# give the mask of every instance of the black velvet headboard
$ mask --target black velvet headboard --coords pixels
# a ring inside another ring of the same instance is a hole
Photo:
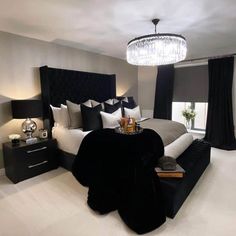
[[[60,106],[60,104],[65,104],[66,99],[76,103],[80,103],[84,102],[89,99],[93,99],[100,102],[107,100],[107,99],[116,97],[116,75],[111,75],[94,73],[77,71],[61,69],[51,68],[47,66],[42,66],[44,67],[40,67],[40,72],[41,90],[43,106],[43,113],[44,127],[49,130],[49,136],[51,133],[51,129],[53,125],[53,121],[50,106],[50,104],[54,106]]]

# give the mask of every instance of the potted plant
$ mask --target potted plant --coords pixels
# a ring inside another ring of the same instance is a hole
[[[192,109],[190,107],[188,108],[183,110],[182,113],[183,116],[186,120],[186,127],[189,131],[191,128],[191,121],[195,118],[196,114],[196,112]]]

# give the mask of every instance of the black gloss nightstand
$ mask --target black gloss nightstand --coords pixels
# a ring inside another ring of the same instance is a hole
[[[3,144],[3,153],[6,176],[14,183],[17,183],[23,180],[30,178],[58,167],[58,156],[57,141],[54,139],[46,139],[44,140],[40,140],[36,143],[32,144],[27,144],[22,141],[18,145],[14,145],[10,142]]]

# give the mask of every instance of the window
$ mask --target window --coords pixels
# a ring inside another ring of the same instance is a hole
[[[209,103],[197,102],[173,102],[172,105],[172,120],[175,121],[185,124],[186,124],[186,120],[185,119],[182,115],[182,111],[190,107],[195,110],[196,114],[196,116],[192,122],[191,125],[191,130],[195,130],[204,131],[206,127],[207,112],[208,104]]]

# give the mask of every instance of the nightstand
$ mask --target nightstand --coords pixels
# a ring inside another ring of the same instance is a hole
[[[17,183],[21,181],[38,175],[58,167],[58,156],[57,141],[54,139],[46,139],[44,140],[40,140],[36,143],[32,144],[26,144],[25,142],[21,141],[18,145],[14,145],[10,142],[3,144],[3,153],[6,176],[14,183]]]

